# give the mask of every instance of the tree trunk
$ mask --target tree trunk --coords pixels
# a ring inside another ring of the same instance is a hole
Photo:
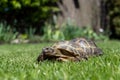
[[[69,20],[80,27],[89,26],[93,27],[93,29],[97,32],[99,32],[100,26],[100,4],[101,6],[100,1],[102,0],[59,0],[57,3],[57,4],[59,7],[61,11],[58,16],[58,21],[57,21],[60,26],[61,24],[68,21]]]

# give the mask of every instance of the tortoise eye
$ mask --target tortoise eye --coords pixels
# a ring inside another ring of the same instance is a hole
[[[43,48],[42,51],[44,52],[48,52],[49,50],[48,46],[47,48]]]
[[[50,52],[50,53],[54,52],[54,49],[50,47],[45,47],[47,48],[43,48],[43,52]]]
[[[48,46],[46,49],[47,50],[49,50]]]

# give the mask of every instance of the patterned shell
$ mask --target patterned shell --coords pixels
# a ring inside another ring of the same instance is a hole
[[[86,38],[76,38],[78,39],[74,39],[70,41],[67,41],[59,42],[53,45],[52,48],[55,48],[62,51],[68,51],[69,53],[70,54],[79,55],[83,53],[86,53],[88,55],[92,55],[96,53],[96,50],[100,50],[99,49],[93,41],[85,39]],[[98,55],[102,53],[102,52],[98,53],[95,55],[99,54]]]
[[[100,55],[102,54],[102,50],[98,48],[94,42],[90,40],[88,40],[84,38],[76,38],[78,39],[74,39],[69,41],[62,41],[54,44],[53,46],[46,49],[46,48],[43,50],[42,54],[46,54],[44,55],[49,56],[47,55],[51,56],[53,57],[52,58],[49,59],[51,59],[54,57],[53,56],[56,57],[56,60],[65,61],[71,60],[74,61],[80,61],[82,59],[88,59],[88,57],[96,55]],[[48,57],[46,57],[47,60]],[[50,51],[51,49],[51,53]],[[46,50],[46,53],[45,51]]]

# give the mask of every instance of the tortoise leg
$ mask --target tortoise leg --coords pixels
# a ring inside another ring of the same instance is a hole
[[[74,57],[64,56],[65,57],[60,57],[55,60],[65,62],[72,61],[80,61],[80,60]]]
[[[38,56],[37,61],[38,62],[45,60],[44,59],[44,55],[42,54]]]
[[[63,58],[58,58],[55,60],[63,62],[68,62],[70,60]]]

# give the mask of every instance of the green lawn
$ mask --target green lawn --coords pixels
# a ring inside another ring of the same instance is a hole
[[[63,63],[57,62],[52,62],[46,61],[39,64],[36,64],[35,61],[40,52],[43,47],[50,45],[49,43],[30,44],[21,44],[17,45],[13,44],[9,45],[8,44],[2,45],[0,45],[0,80],[119,80],[120,78],[120,42],[118,41],[110,41],[106,42],[101,42],[97,43],[100,48],[104,51],[104,55],[99,57],[89,58],[89,60],[88,61],[74,62],[61,62]]]

